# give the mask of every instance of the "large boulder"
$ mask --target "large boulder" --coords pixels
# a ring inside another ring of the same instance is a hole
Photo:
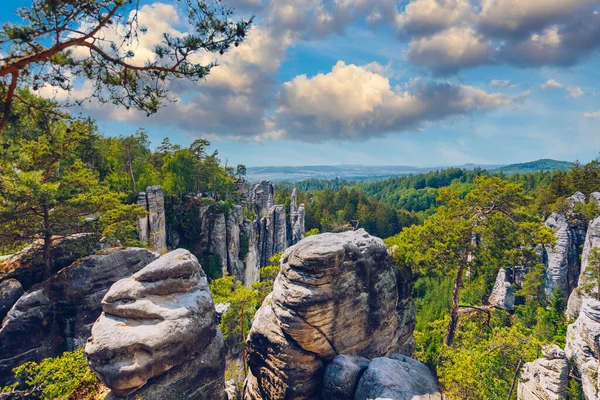
[[[8,256],[4,256],[0,258],[0,282],[9,279],[15,279],[20,282],[24,290],[28,290],[45,279],[44,272],[43,246],[41,241],[37,241],[16,253]],[[52,246],[52,273],[55,273],[70,265],[78,259],[92,254],[98,250],[100,246],[100,242],[98,236],[87,233],[81,233],[68,236],[64,238],[54,238]]]
[[[360,379],[353,400],[381,399],[392,400],[442,400],[442,395],[436,381],[431,372],[425,365],[409,357],[393,353],[389,358],[383,357],[372,360]]]
[[[90,365],[105,385],[111,389],[113,397],[160,399],[221,399],[224,395],[225,350],[222,336],[216,325],[216,315],[206,276],[196,258],[188,250],[178,249],[163,256],[130,277],[116,282],[102,300],[102,313],[92,328],[92,334],[85,348]]]
[[[4,318],[8,312],[21,296],[24,292],[24,291],[20,282],[14,279],[8,279],[0,282],[0,327]]]
[[[0,385],[9,381],[12,376],[11,369],[27,361],[39,361],[44,358],[56,356],[67,350],[73,350],[85,343],[89,336],[92,325],[101,313],[100,301],[113,283],[140,270],[158,257],[157,254],[141,248],[107,250],[101,254],[87,257],[62,270],[51,278],[22,295],[8,313],[0,329]]]
[[[520,376],[518,385],[517,396],[518,400],[566,400],[569,380],[569,363],[564,351],[563,351],[556,345],[550,345],[542,348],[543,358],[525,364]]]
[[[393,263],[382,240],[371,236],[362,229],[338,234],[330,233],[308,237],[286,251],[282,257],[281,270],[275,281],[273,292],[264,302],[257,314],[248,338],[248,362],[250,372],[245,384],[245,399],[319,399],[322,395],[324,367],[339,354],[352,354],[371,359],[394,353],[411,354],[414,349],[414,309],[410,295],[409,276],[399,272]]]
[[[369,366],[370,360],[363,357],[350,355],[338,355],[327,366],[325,370],[324,381],[324,390],[323,394],[325,400],[340,400],[353,399],[360,379],[365,371]]]
[[[581,377],[582,388],[586,399],[590,400],[600,398],[599,381],[599,364],[600,350],[599,346],[600,340],[600,301],[589,298],[584,298],[582,304],[578,319],[568,327],[567,334],[565,352],[567,357],[571,360],[575,375]]]

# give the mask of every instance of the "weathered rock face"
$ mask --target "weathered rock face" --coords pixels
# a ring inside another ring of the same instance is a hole
[[[140,270],[159,256],[145,249],[130,248],[109,250],[105,254],[90,256],[64,269],[45,282],[21,296],[8,313],[0,329],[0,386],[12,377],[11,369],[27,361],[39,361],[44,358],[56,356],[67,350],[73,350],[82,345],[89,336],[92,325],[101,313],[100,301],[113,283]]]
[[[3,257],[0,261],[0,282],[9,279],[15,279],[20,282],[24,290],[28,290],[36,284],[44,281],[44,265],[42,244],[37,242],[12,255]],[[53,272],[56,272],[70,265],[79,258],[87,256],[98,250],[99,246],[99,238],[95,235],[85,233],[72,235],[62,239],[53,240],[52,255]]]
[[[568,297],[577,284],[580,271],[580,265],[578,259],[578,249],[583,243],[585,239],[585,223],[576,219],[571,215],[567,215],[560,213],[552,213],[546,221],[546,226],[556,230],[557,241],[554,248],[550,247],[546,248],[543,255],[543,259],[546,265],[546,275],[544,284],[544,288],[547,295],[551,296],[555,289],[560,289],[565,297]],[[574,196],[573,199],[580,200],[580,196]]]
[[[17,280],[13,279],[7,279],[7,280],[0,282],[0,327],[4,318],[8,312],[21,296],[23,295],[24,291],[21,284]]]
[[[275,197],[273,184],[269,181],[263,180],[262,182],[254,184],[250,191],[250,200],[256,214],[256,219],[259,220],[263,217],[265,217],[269,211],[274,205],[274,201]]]
[[[591,283],[595,282],[586,270],[588,266],[588,260],[591,250],[595,247],[600,247],[600,216],[589,223],[581,258],[581,272],[578,281],[578,288]],[[578,289],[575,289],[570,295],[567,308],[567,316],[570,318],[577,318],[580,310],[583,298],[587,296]],[[597,288],[592,291],[596,292]]]
[[[414,359],[398,354],[393,354],[388,358],[382,357],[373,359],[359,380],[353,400],[379,399],[402,400],[442,400],[442,396],[435,379],[428,368]]]
[[[594,299],[584,298],[582,304],[578,319],[568,327],[565,351],[567,357],[571,360],[575,375],[580,377],[585,398],[589,400],[600,398],[599,381],[599,367],[598,358],[600,354],[600,302]]]
[[[518,400],[566,400],[569,377],[569,364],[565,352],[560,349],[557,345],[543,347],[542,352],[545,357],[525,364],[519,380],[517,395]]]
[[[512,311],[517,300],[515,293],[515,289],[521,289],[525,277],[529,270],[530,269],[523,267],[513,267],[515,268],[501,269],[499,270],[494,287],[488,301],[489,304],[496,307]]]
[[[266,299],[257,314],[248,338],[248,349],[250,373],[245,383],[245,399],[318,399],[322,397],[324,366],[338,354],[353,354],[368,358],[380,357],[393,353],[411,354],[414,349],[414,314],[407,276],[398,272],[391,259],[383,242],[362,230],[335,234],[323,234],[307,238],[287,250],[282,257],[281,271],[275,281],[273,293]]]
[[[360,379],[365,370],[369,367],[370,360],[363,357],[350,355],[338,355],[326,366],[324,377],[324,387],[323,396],[325,400],[339,400],[354,399],[354,395]]]
[[[503,309],[510,310],[514,309],[515,302],[515,298],[514,289],[511,283],[507,277],[506,270],[500,269],[497,276],[496,281],[491,294],[488,300],[489,304]]]
[[[150,230],[148,214],[138,219],[137,228],[138,233],[138,237],[141,242],[145,244],[149,243],[150,234]],[[137,203],[141,206],[146,210],[148,210],[148,203],[147,196],[146,192],[139,192],[138,194]]]
[[[149,213],[148,217],[150,241],[152,248],[161,254],[167,251],[166,238],[166,225],[164,201],[164,194],[161,188],[157,186],[151,186],[146,189],[148,207],[147,209]]]
[[[305,208],[304,204],[297,205],[297,191],[294,187],[291,197],[290,214],[291,236],[291,240],[290,245],[294,245],[304,238],[305,230]]]
[[[150,264],[129,278],[123,279],[114,284],[102,300],[103,312],[92,328],[92,336],[88,341],[85,350],[91,367],[115,396],[132,398],[171,399],[221,399],[224,395],[225,350],[222,336],[216,325],[215,311],[206,276],[196,258],[186,250],[179,249],[171,252]]]

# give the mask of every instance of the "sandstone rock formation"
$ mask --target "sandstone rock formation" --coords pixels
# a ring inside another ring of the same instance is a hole
[[[13,279],[8,279],[0,282],[0,327],[3,320],[7,313],[22,295],[24,291],[21,284],[17,280]]]
[[[352,354],[368,358],[380,357],[395,353],[413,354],[414,346],[412,332],[414,328],[414,308],[412,304],[407,276],[399,272],[393,263],[382,240],[371,236],[362,229],[338,234],[330,233],[308,237],[286,251],[282,258],[281,271],[275,281],[272,294],[267,297],[257,313],[248,338],[248,363],[250,370],[245,386],[245,399],[320,399],[322,394],[325,365],[339,354]]]
[[[581,258],[581,272],[578,281],[578,288],[591,283],[595,286],[594,281],[586,270],[588,266],[588,260],[591,250],[595,247],[600,247],[600,216],[589,223]],[[584,297],[587,297],[585,293],[582,293],[580,289],[574,289],[568,300],[567,313],[568,318],[577,318],[580,310],[582,301]],[[591,291],[596,292],[595,288]]]
[[[44,281],[44,271],[43,248],[41,242],[36,242],[16,253],[8,256],[4,256],[0,258],[0,282],[9,279],[15,279],[20,282],[24,290],[28,290],[36,284]],[[99,247],[99,238],[95,235],[84,233],[69,236],[62,239],[54,239],[52,249],[52,271],[56,272],[68,266],[78,259],[94,253]]]
[[[159,186],[150,186],[146,188],[146,192],[142,192],[138,193],[138,203],[144,207],[148,211],[148,215],[143,217],[138,220],[138,236],[140,240],[145,243],[149,243],[152,249],[162,254],[167,251],[167,232],[164,201],[164,194],[162,190]]]
[[[297,205],[297,190],[295,187],[292,192],[291,198],[290,211],[290,220],[291,232],[290,245],[294,245],[304,238],[305,230],[305,208],[304,204]]]
[[[504,309],[509,311],[513,311],[516,300],[515,291],[521,288],[524,281],[525,275],[529,272],[528,268],[522,267],[513,267],[515,268],[500,269],[497,275],[496,281],[491,294],[488,299],[488,303],[493,306]]]
[[[504,269],[500,269],[497,276],[496,281],[491,294],[488,300],[489,304],[497,307],[511,311],[514,310],[515,300],[515,291],[511,283],[507,277],[506,270]]]
[[[578,319],[568,327],[565,352],[570,361],[571,360],[575,375],[580,377],[585,398],[589,400],[600,398],[599,381],[599,366],[598,359],[600,355],[600,302],[594,299],[584,298],[582,304]]]
[[[578,249],[584,242],[586,234],[586,225],[587,221],[581,221],[572,212],[562,213],[554,212],[546,219],[546,226],[556,230],[557,242],[554,247],[548,247],[544,249],[543,256],[543,260],[546,265],[546,275],[544,284],[544,288],[547,295],[551,296],[555,289],[560,289],[565,299],[569,296],[572,290],[576,287],[580,271],[580,264],[578,260]],[[578,192],[568,199],[573,206],[579,202],[585,202],[585,197],[582,193]]]
[[[82,345],[89,336],[92,325],[101,313],[100,301],[113,283],[138,271],[157,258],[158,254],[139,248],[111,249],[102,254],[87,257],[62,270],[48,280],[21,296],[5,317],[0,329],[0,385],[6,383],[12,376],[11,369],[27,361],[39,361],[44,358],[56,356],[67,350],[73,350]]]
[[[324,387],[323,394],[324,400],[341,400],[354,399],[354,395],[360,379],[365,371],[369,366],[370,360],[363,357],[350,355],[337,355],[327,366],[324,375]]]
[[[264,180],[259,183],[255,183],[252,187],[250,191],[250,201],[252,205],[256,215],[256,219],[259,220],[263,217],[265,217],[271,208],[275,205],[274,201],[275,197],[273,184],[268,181]]]
[[[560,349],[557,345],[551,345],[542,348],[543,358],[525,364],[520,376],[518,385],[517,394],[518,400],[566,400],[569,377],[569,364],[565,352]]]
[[[436,381],[431,372],[425,365],[411,358],[398,354],[392,354],[389,358],[383,357],[373,359],[359,380],[353,399],[358,400],[379,399],[402,400],[442,400],[442,395]]]
[[[221,399],[224,395],[225,350],[222,336],[216,325],[215,311],[206,276],[196,258],[186,250],[179,249],[166,254],[130,277],[116,282],[105,295],[102,301],[103,312],[92,328],[92,335],[87,344],[85,350],[90,365],[114,396],[134,399],[139,397],[156,400],[167,399]]]

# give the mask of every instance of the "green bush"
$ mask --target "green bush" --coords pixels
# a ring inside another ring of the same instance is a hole
[[[74,398],[81,399],[93,399],[98,392],[99,380],[89,367],[82,348],[72,352],[66,352],[58,357],[43,359],[40,363],[28,362],[12,370],[16,381],[14,385],[2,389],[3,392],[9,392],[15,388],[29,393],[28,398],[37,398],[45,400],[53,400]]]

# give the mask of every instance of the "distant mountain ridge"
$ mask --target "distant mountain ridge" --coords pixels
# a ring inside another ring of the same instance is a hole
[[[506,174],[523,173],[527,173],[541,171],[568,170],[572,168],[574,164],[573,162],[555,160],[551,159],[542,159],[530,162],[529,162],[506,165],[490,171],[491,172],[502,172]]]
[[[336,165],[296,166],[277,166],[251,167],[247,168],[247,179],[254,182],[264,180],[269,180],[273,182],[296,182],[311,179],[340,179],[358,181],[370,181],[386,179],[392,177],[413,175],[451,168],[458,168],[470,170],[478,168],[485,169],[491,172],[502,172],[508,174],[533,172],[547,170],[560,170],[570,169],[574,163],[549,159],[541,159],[530,162],[506,165],[498,165],[476,164],[472,163],[456,166],[418,167],[401,165],[393,166]]]

